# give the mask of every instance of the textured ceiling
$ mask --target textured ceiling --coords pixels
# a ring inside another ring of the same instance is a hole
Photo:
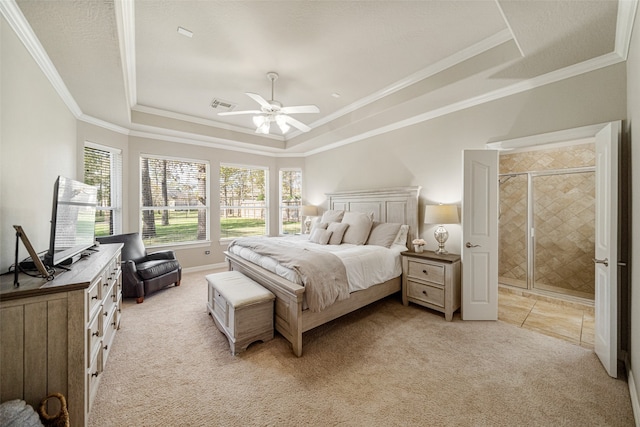
[[[369,132],[378,125],[391,126],[418,114],[422,114],[612,52],[615,48],[617,0],[578,1],[490,0],[454,1],[199,1],[169,0],[127,1],[17,0],[18,5],[84,115],[129,129],[170,133],[201,141],[303,152]],[[219,117],[209,104],[215,97],[238,105],[235,110],[256,109],[257,104],[243,93],[255,92],[270,100],[271,88],[265,73],[275,71],[281,75],[275,85],[275,99],[286,105],[316,104],[321,113],[294,116],[314,129],[310,132],[263,137],[255,135],[250,116]],[[177,32],[179,25],[193,32],[193,38],[185,37]]]

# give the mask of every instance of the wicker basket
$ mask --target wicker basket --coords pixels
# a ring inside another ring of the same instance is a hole
[[[65,397],[59,393],[52,393],[42,400],[38,411],[41,421],[45,427],[70,427],[69,416]],[[57,414],[52,416],[46,412],[46,403],[51,398],[55,398],[59,399],[61,408]]]

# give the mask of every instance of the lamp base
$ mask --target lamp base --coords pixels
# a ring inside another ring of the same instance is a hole
[[[438,249],[434,252],[437,254],[448,254],[448,251],[445,250],[445,243],[448,239],[449,235],[448,231],[442,226],[444,225],[439,225],[434,232],[435,239],[438,243]]]

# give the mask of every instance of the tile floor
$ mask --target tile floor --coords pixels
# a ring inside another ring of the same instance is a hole
[[[594,306],[571,301],[566,301],[549,297],[537,295],[532,295],[524,291],[501,287],[499,289],[499,307],[498,318],[503,321],[577,344],[587,348],[593,349],[594,335]]]

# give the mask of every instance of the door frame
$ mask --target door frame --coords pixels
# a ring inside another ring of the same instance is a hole
[[[487,143],[486,147],[490,149],[505,150],[511,150],[519,148],[542,146],[555,143],[570,142],[578,143],[583,139],[587,142],[595,142],[597,134],[604,130],[610,126],[618,131],[618,139],[614,143],[620,144],[620,134],[622,127],[622,121],[613,121],[576,128],[501,141]],[[620,345],[618,325],[620,317],[617,296],[619,284],[616,280],[614,292],[616,296],[615,300],[611,300],[609,303],[611,309],[609,313],[609,319],[615,319],[614,327],[616,332],[611,334],[609,338],[608,348],[613,356],[614,360],[605,360],[598,354],[606,370],[612,377],[616,377],[616,371],[612,368],[621,354],[620,349]],[[614,251],[617,259],[617,247],[620,243],[620,223],[616,217],[617,231],[615,237],[615,243],[616,247]],[[613,268],[618,268],[618,259],[608,261]],[[619,194],[616,194],[617,205],[615,206],[616,213],[620,203]],[[619,165],[616,165],[616,170],[614,178],[618,183],[618,169]],[[596,292],[595,298],[597,298],[598,292]],[[596,317],[598,317],[598,313],[596,309]],[[599,319],[596,318],[596,325]]]

